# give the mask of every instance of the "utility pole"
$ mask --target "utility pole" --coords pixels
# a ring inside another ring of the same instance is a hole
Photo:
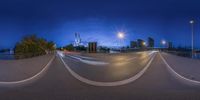
[[[191,35],[192,33],[191,42],[191,47],[192,51],[191,49],[192,57],[193,59],[194,57],[194,21],[193,18],[190,22],[191,26]]]

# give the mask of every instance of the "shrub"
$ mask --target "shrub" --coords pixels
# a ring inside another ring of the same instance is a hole
[[[68,44],[70,45],[66,45],[64,48],[65,50],[72,51],[74,50],[74,48],[73,44]]]
[[[17,43],[14,49],[16,59],[17,58],[25,58],[37,56],[46,54],[51,51],[55,50],[54,44],[53,42],[49,42],[42,38],[39,38],[34,35],[30,35],[32,36],[27,36],[23,38],[20,42]]]

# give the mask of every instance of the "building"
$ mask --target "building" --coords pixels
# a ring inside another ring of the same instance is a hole
[[[146,46],[146,44],[144,40],[140,39],[139,40],[138,38],[137,43],[138,48],[145,48]]]
[[[137,41],[131,41],[130,44],[130,48],[137,48]]]
[[[88,52],[91,53],[96,53],[97,51],[97,42],[89,42],[88,45]]]
[[[173,47],[173,46],[172,42],[168,42],[168,49],[172,49]]]
[[[148,37],[148,47],[150,48],[154,48],[154,39],[150,37]]]

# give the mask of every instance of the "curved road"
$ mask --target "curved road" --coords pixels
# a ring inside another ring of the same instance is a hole
[[[149,68],[144,74],[144,75],[134,82],[125,85],[112,87],[102,87],[92,86],[79,81],[72,76],[65,67],[58,56],[55,58],[48,70],[43,77],[32,83],[28,84],[24,86],[11,88],[0,87],[0,100],[200,100],[200,88],[196,87],[192,87],[184,84],[180,82],[170,74],[166,68],[166,66],[159,55],[157,54],[154,59]]]
[[[67,65],[68,67],[81,76],[82,76],[90,80],[105,82],[121,81],[122,80],[127,79],[135,75],[140,71],[147,65],[148,61],[150,61],[152,57],[153,53],[149,53],[145,52],[144,53],[135,55],[137,54],[124,55],[120,54],[110,55],[104,55],[104,57],[100,59],[99,57],[97,61],[96,59],[96,62],[102,61],[107,58],[108,58],[105,63],[110,63],[106,65],[98,65],[96,66],[92,64],[87,64],[70,56],[66,55],[63,59]],[[92,61],[88,59],[87,59],[87,61]]]

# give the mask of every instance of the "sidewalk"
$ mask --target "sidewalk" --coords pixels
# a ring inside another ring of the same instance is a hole
[[[33,76],[42,70],[43,68],[49,61],[53,56],[54,55],[43,55],[45,56],[41,56],[32,58],[17,60],[0,60],[0,82],[4,82],[19,81],[25,79],[26,79]]]
[[[189,79],[197,81],[200,81],[200,60],[194,59],[189,58],[181,57],[174,55],[166,53],[161,53],[162,55],[165,59],[172,69],[182,76]]]

